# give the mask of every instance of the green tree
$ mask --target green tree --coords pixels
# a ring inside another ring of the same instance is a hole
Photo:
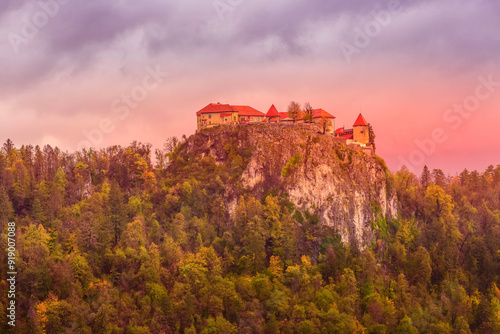
[[[371,123],[368,123],[369,131],[369,141],[372,145],[375,152],[376,150],[376,142],[375,144],[376,135],[372,126]]]
[[[121,234],[123,229],[123,226],[126,220],[126,208],[121,190],[117,182],[113,181],[110,188],[108,200],[109,214],[109,218],[112,228],[114,235],[114,245],[117,245]]]
[[[400,322],[398,328],[397,327],[397,332],[401,334],[417,334],[419,333],[418,329],[413,326],[411,318],[407,316],[405,316]]]
[[[215,318],[209,318],[208,321],[207,325],[201,332],[201,334],[213,334],[226,333],[228,334],[237,333],[237,326],[231,323],[221,316],[219,316],[214,319]]]

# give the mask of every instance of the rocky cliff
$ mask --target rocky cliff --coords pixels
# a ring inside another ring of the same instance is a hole
[[[290,125],[261,124],[253,125],[219,127],[202,131],[189,138],[183,149],[192,154],[212,157],[219,164],[228,164],[232,149],[237,148],[243,155],[238,163],[242,164],[241,172],[233,184],[227,185],[225,197],[227,207],[232,216],[242,192],[251,192],[258,198],[271,191],[287,195],[296,208],[303,212],[307,211],[318,216],[321,224],[332,226],[338,230],[344,242],[349,242],[355,239],[360,246],[366,245],[373,238],[372,222],[382,217],[391,218],[396,216],[397,211],[395,194],[387,178],[385,165],[380,158],[372,157],[353,147],[348,147],[340,140],[327,135],[320,134],[304,125]]]

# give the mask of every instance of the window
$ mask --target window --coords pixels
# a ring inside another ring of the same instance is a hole
[[[209,120],[211,118],[211,114],[209,114],[208,116]]]

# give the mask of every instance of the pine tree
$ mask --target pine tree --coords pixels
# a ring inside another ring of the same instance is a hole
[[[126,218],[125,205],[123,201],[123,196],[120,188],[117,182],[114,180],[111,184],[109,195],[109,209],[110,213],[109,218],[112,225],[113,230],[114,234],[114,245],[117,246],[119,238],[123,229],[123,225]]]
[[[431,174],[427,166],[428,165],[425,165],[421,176],[420,181],[421,186],[425,189],[427,189],[427,188],[431,182]]]

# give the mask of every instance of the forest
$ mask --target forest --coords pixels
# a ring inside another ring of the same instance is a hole
[[[387,175],[398,200],[398,218],[392,220],[380,215],[371,223],[377,237],[369,244],[343,243],[338,232],[319,223],[317,212],[299,211],[281,189],[270,189],[263,197],[256,197],[237,184],[252,152],[231,143],[226,144],[227,162],[220,165],[210,157],[190,154],[185,148],[187,137],[167,139],[163,148],[152,151],[152,145],[133,142],[128,147],[114,146],[99,150],[91,149],[70,153],[48,146],[17,146],[9,139],[2,145],[0,156],[0,269],[0,333],[382,333],[500,333],[500,164],[479,172],[465,170],[456,176],[448,176],[440,170],[426,168],[417,176],[405,168]],[[17,308],[16,327],[7,325],[7,222],[16,223]],[[229,184],[238,189],[240,196],[234,217],[230,217],[224,195]]]

